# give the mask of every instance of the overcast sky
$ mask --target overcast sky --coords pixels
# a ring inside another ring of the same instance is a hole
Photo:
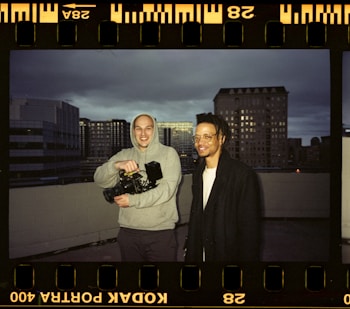
[[[95,120],[122,119],[129,121],[139,112],[150,112],[160,121],[195,121],[195,115],[204,112],[213,112],[213,100],[220,88],[279,86],[284,86],[289,93],[288,118],[288,138],[303,138],[303,145],[309,145],[311,137],[330,136],[330,74],[329,51],[325,50],[186,50],[175,50],[78,50],[11,50],[10,61],[10,94],[14,97],[43,98],[64,100],[80,109],[80,116]]]

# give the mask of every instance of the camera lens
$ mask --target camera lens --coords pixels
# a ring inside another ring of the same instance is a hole
[[[110,203],[113,203],[114,201],[114,190],[110,188],[107,188],[109,189],[105,189],[103,192],[103,196],[104,195],[106,201]]]

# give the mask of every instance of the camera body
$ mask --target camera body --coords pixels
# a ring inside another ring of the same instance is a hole
[[[119,172],[120,182],[113,187],[104,189],[103,194],[106,200],[110,203],[114,203],[114,197],[127,193],[130,194],[138,194],[149,190],[157,186],[156,181],[162,178],[162,172],[160,167],[160,163],[153,161],[145,164],[147,179],[142,181],[143,176],[139,172],[127,173],[123,170]]]

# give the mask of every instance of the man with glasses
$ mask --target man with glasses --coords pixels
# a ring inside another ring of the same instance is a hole
[[[259,182],[257,175],[252,169],[241,162],[230,157],[229,152],[223,147],[230,141],[231,135],[229,126],[221,117],[210,113],[197,115],[197,124],[193,138],[194,145],[199,157],[199,162],[196,170],[193,175],[192,191],[193,195],[188,232],[185,247],[185,262],[207,262],[220,261],[224,262],[241,261],[259,261],[260,253],[261,198]]]

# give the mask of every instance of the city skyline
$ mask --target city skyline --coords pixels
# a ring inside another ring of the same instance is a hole
[[[139,112],[150,112],[160,121],[190,121],[194,123],[196,114],[204,112],[213,112],[213,99],[221,88],[284,86],[289,93],[288,116],[288,138],[302,138],[303,145],[309,145],[311,137],[330,136],[330,76],[329,51],[325,50],[109,50],[39,50],[21,51],[17,50],[10,53],[10,96],[17,97],[56,99],[65,101],[80,108],[80,117],[95,120],[124,119],[129,122]]]

